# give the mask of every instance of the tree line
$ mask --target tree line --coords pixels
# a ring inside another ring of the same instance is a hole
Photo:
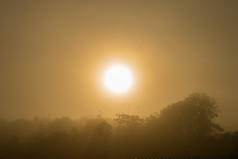
[[[121,159],[138,157],[137,158],[149,157],[152,158],[175,156],[198,156],[221,155],[237,155],[238,141],[238,132],[225,132],[220,125],[214,122],[214,118],[218,117],[217,110],[217,106],[215,100],[207,95],[202,93],[193,93],[183,100],[167,106],[158,113],[152,114],[144,119],[137,115],[127,114],[118,114],[112,119],[106,119],[99,115],[94,118],[82,118],[78,120],[73,120],[68,117],[64,117],[52,120],[36,118],[33,120],[19,119],[11,122],[1,119],[0,122],[0,159],[20,158],[48,159],[56,158],[60,159],[63,158],[71,159],[80,158]]]

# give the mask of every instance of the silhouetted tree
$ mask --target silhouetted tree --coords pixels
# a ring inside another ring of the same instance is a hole
[[[86,125],[82,131],[81,130],[81,135],[83,140],[82,144],[85,146],[84,155],[83,153],[83,158],[98,158],[96,157],[103,158],[107,158],[108,156],[108,151],[107,153],[108,147],[108,143],[112,132],[112,126],[108,123],[102,118],[100,117],[96,117],[98,118],[92,119],[87,121]]]
[[[202,93],[193,93],[182,101],[172,104],[161,110],[159,117],[159,121],[162,127],[168,132],[173,132],[185,135],[201,136],[202,137],[208,136],[218,132],[222,132],[222,128],[217,124],[213,122],[213,119],[217,117],[218,116],[217,111],[217,106],[215,100],[207,95]]]
[[[143,118],[142,120],[139,116],[135,115],[121,114],[117,114],[117,118],[113,119],[117,122],[117,126],[126,128],[133,127],[138,127],[142,126],[143,122]]]
[[[115,141],[113,145],[115,146],[114,151],[115,149],[114,153],[120,158],[127,158],[125,157],[133,158],[138,152],[142,152],[144,150],[142,150],[144,146],[142,144],[142,138],[144,137],[143,133],[144,129],[144,120],[140,118],[140,117],[136,115],[122,114],[117,114],[117,117],[114,119],[116,122],[114,137]]]

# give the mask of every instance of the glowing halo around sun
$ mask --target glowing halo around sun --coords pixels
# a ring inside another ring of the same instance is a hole
[[[109,90],[114,93],[123,93],[129,90],[132,84],[133,80],[133,79],[132,75],[130,71],[127,67],[120,65],[115,65],[111,67],[105,72],[103,80],[104,84],[108,90]]]

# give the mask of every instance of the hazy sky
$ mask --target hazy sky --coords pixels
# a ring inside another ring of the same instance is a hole
[[[82,115],[96,115],[100,112],[107,117],[120,112],[146,114],[153,113],[170,104],[184,98],[194,92],[204,92],[216,99],[220,110],[220,116],[229,124],[238,123],[238,44],[238,0],[232,0],[160,0],[110,0],[35,1],[1,0],[0,6],[0,117],[12,119],[21,117],[30,118],[35,116],[52,117],[69,116],[76,119]],[[108,66],[115,62],[120,62],[128,66],[134,74],[135,80],[132,90],[122,95],[116,96],[108,92],[102,84],[102,75]]]

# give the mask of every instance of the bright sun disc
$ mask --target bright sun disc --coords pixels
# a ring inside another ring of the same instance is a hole
[[[107,88],[111,91],[115,93],[122,93],[126,91],[131,87],[132,83],[132,75],[130,71],[125,67],[120,65],[117,65],[113,66],[107,70],[104,76],[104,83]]]

